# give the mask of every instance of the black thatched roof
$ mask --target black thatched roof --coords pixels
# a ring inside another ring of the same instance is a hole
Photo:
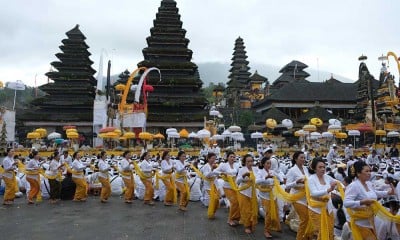
[[[325,122],[329,120],[329,119],[336,118],[336,117],[325,109],[318,106],[315,106],[305,113],[300,116],[297,120],[298,122],[303,123],[307,122],[312,118],[319,118],[323,121]]]
[[[297,68],[300,72],[300,70],[308,67],[309,66],[299,61],[295,60],[293,60],[293,61],[285,65],[279,72],[282,73],[289,69],[292,69]]]
[[[268,80],[269,79],[259,74],[257,70],[256,70],[254,74],[250,77],[250,81],[266,83],[269,84]]]
[[[260,124],[260,123],[264,124],[266,119],[267,119],[271,118],[277,120],[275,121],[280,122],[284,119],[289,119],[290,117],[286,114],[278,109],[274,107],[271,108],[262,114],[261,118],[258,119],[257,123]]]
[[[338,100],[342,102],[356,102],[357,92],[357,85],[350,83],[343,83],[331,84],[327,83],[307,82],[293,82],[284,86],[278,90],[272,95],[266,98],[266,100],[291,101],[301,102],[308,101],[306,102],[315,101],[332,101],[337,102]]]

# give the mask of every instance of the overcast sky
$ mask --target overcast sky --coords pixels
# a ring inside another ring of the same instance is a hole
[[[310,0],[176,0],[184,27],[190,40],[189,48],[193,50],[194,63],[213,62],[231,62],[235,38],[241,36],[244,40],[250,65],[254,63],[271,64],[281,67],[294,59],[304,62],[312,68],[330,72],[355,80],[358,72],[358,57],[363,54],[368,56],[367,64],[373,76],[379,76],[380,62],[376,59],[383,53],[393,51],[400,55],[400,34],[397,30],[398,13],[400,9],[400,0],[340,0],[332,1]],[[66,1],[48,0],[18,0],[10,1],[0,0],[1,5],[0,12],[0,81],[7,82],[19,79],[28,85],[34,86],[35,75],[39,86],[48,80],[44,75],[49,69],[51,62],[58,60],[54,55],[60,51],[61,40],[67,37],[65,33],[77,24],[85,35],[92,54],[93,68],[97,70],[101,52],[103,48],[113,63],[112,73],[116,74],[127,68],[132,71],[143,58],[142,49],[147,46],[146,41],[161,0],[121,0],[117,1],[103,0],[70,0]],[[390,62],[391,70],[398,80],[398,72],[392,58]]]

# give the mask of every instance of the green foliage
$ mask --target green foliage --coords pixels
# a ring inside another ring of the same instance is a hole
[[[224,86],[224,83],[218,83],[218,85],[215,85],[215,84],[211,82],[208,87],[206,87],[202,88],[202,90],[204,94],[205,97],[209,103],[214,103],[215,101],[215,97],[213,95],[213,91],[215,88],[215,87],[219,85]]]
[[[23,108],[28,106],[31,101],[35,98],[36,93],[36,89],[33,87],[26,87],[26,89],[22,91],[17,91],[16,98],[16,108]],[[11,89],[5,88],[2,90],[0,90],[0,106],[4,106],[8,109],[12,109],[13,105],[15,91]],[[38,89],[37,90],[37,96],[39,97],[44,95],[44,93]]]
[[[239,126],[243,127],[241,128],[247,130],[247,127],[253,123],[255,118],[254,113],[253,111],[249,110],[244,110],[239,112]]]
[[[7,143],[6,139],[7,137],[6,124],[4,120],[2,126],[0,133],[0,157],[1,155],[1,154],[5,154],[7,149]]]

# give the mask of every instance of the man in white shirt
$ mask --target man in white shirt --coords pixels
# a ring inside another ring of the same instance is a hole
[[[349,159],[352,155],[353,157],[353,148],[352,144],[350,144],[345,148],[344,153],[345,155],[345,159]]]
[[[329,151],[326,157],[327,159],[327,163],[328,161],[329,167],[332,163],[333,159],[337,158],[338,156],[337,148],[336,144],[333,144],[331,149]]]
[[[371,153],[372,154],[369,154],[366,160],[366,163],[370,165],[378,165],[380,162],[379,156],[374,148]]]

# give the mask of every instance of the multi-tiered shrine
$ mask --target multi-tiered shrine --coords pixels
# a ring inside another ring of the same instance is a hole
[[[158,73],[150,72],[147,83],[154,87],[154,92],[151,92],[148,97],[148,107],[147,128],[157,128],[162,132],[162,128],[175,127],[198,128],[203,126],[203,118],[207,113],[204,108],[208,104],[201,90],[203,83],[200,78],[197,65],[191,61],[193,52],[188,48],[189,40],[185,36],[187,31],[182,28],[182,23],[175,0],[163,0],[154,21],[154,27],[150,28],[151,35],[146,39],[149,46],[143,49],[144,60],[137,65],[140,67],[155,67],[161,70],[161,82]]]
[[[58,131],[62,130],[62,126],[69,125],[79,126],[79,130],[91,134],[92,130],[93,116],[93,104],[95,96],[95,92],[96,80],[93,76],[96,71],[90,66],[94,63],[89,58],[90,54],[88,50],[89,46],[85,42],[86,38],[80,30],[78,25],[66,33],[68,38],[62,40],[63,45],[59,46],[62,52],[55,55],[59,60],[51,63],[52,67],[57,70],[46,73],[47,77],[54,81],[38,87],[47,94],[43,97],[31,101],[32,108],[23,114],[20,118],[26,126],[45,127],[49,130],[53,129]]]

